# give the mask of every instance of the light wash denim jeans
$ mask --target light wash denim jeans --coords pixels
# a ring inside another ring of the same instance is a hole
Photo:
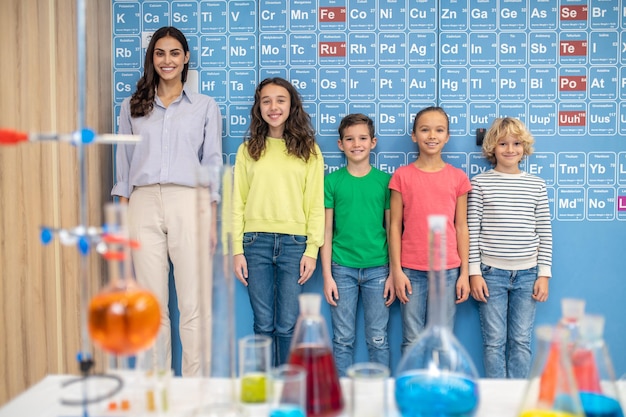
[[[387,328],[389,317],[389,310],[385,303],[384,293],[385,283],[389,275],[389,265],[367,268],[354,268],[343,266],[333,262],[331,268],[339,296],[336,307],[330,306],[333,331],[333,352],[339,376],[346,376],[347,369],[353,362],[354,345],[356,336],[356,320],[357,306],[360,292],[364,313],[365,337],[370,361],[379,363],[389,367],[389,349]]]
[[[401,347],[402,353],[415,342],[426,325],[427,317],[428,289],[428,271],[415,270],[407,268],[403,268],[403,272],[407,275],[412,287],[412,295],[409,296],[409,301],[405,304],[401,304],[402,328],[403,337]],[[456,282],[459,276],[460,268],[453,268],[445,271],[446,286],[445,295],[447,323],[450,330],[453,331],[454,318],[456,310]]]
[[[483,350],[485,373],[487,378],[527,378],[531,364],[531,343],[536,307],[536,302],[532,297],[534,284],[537,278],[537,267],[516,271],[510,271],[495,268],[481,264],[481,271],[489,291],[489,297],[486,303],[479,303],[479,312],[483,341]]]
[[[306,247],[306,236],[254,232],[244,234],[243,238],[244,252],[248,268],[248,292],[253,313],[253,328],[255,334],[267,335],[273,339],[273,365],[279,365],[287,362],[292,337],[299,312],[298,296],[302,293],[302,286],[298,284],[300,263]]]

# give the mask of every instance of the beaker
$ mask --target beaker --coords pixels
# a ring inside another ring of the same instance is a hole
[[[321,302],[321,294],[304,293],[299,295],[300,314],[296,323],[294,334],[291,344],[288,362],[289,364],[302,366],[307,372],[306,388],[307,392],[307,417],[332,417],[340,414],[344,406],[341,388],[337,371],[332,354],[332,349],[325,320],[320,314]]]
[[[536,328],[537,351],[535,355],[518,415],[520,417],[584,417],[579,395],[573,375],[570,356],[568,349],[570,343],[569,332],[566,328],[558,326],[543,325]],[[551,355],[551,350],[556,350],[557,354]]]
[[[604,317],[599,315],[586,315],[580,320],[579,337],[572,353],[572,368],[579,392],[583,410],[587,417],[623,417],[623,412],[620,403],[620,393],[617,387],[615,375],[608,349],[603,339],[604,323]]]
[[[479,399],[478,374],[470,356],[456,338],[447,324],[445,293],[446,229],[447,217],[438,215],[428,217],[429,234],[428,314],[426,328],[413,345],[409,347],[401,359],[397,369],[395,384],[395,398],[398,409],[403,417],[426,416],[453,416],[457,417],[474,415],[478,407]]]
[[[352,417],[386,417],[388,414],[387,385],[387,381],[389,377],[389,368],[379,363],[367,362],[360,362],[352,365],[348,368],[347,372],[350,382],[350,404],[349,415]]]
[[[269,402],[269,417],[306,417],[306,370],[300,366],[288,364],[284,364],[272,369],[270,373],[269,387],[268,391],[270,395]]]
[[[267,401],[268,379],[271,368],[272,346],[272,340],[269,336],[253,334],[245,337],[239,340],[239,377],[241,381],[240,385],[241,389],[240,398],[243,403],[263,403]]]

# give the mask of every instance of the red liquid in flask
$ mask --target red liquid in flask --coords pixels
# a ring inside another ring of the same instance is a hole
[[[327,347],[323,346],[314,346],[300,345],[291,352],[288,363],[302,366],[307,372],[307,417],[331,417],[338,416],[341,412],[343,408],[343,399],[340,384],[331,350]]]

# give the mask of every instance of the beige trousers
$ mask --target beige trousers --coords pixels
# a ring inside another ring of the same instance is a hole
[[[138,283],[155,294],[161,306],[161,327],[158,339],[160,343],[155,348],[162,351],[157,354],[164,360],[166,366],[171,367],[171,340],[168,284],[171,260],[174,271],[174,279],[180,315],[180,335],[182,347],[182,376],[201,375],[210,364],[212,278],[206,271],[211,269],[205,258],[200,266],[198,260],[202,256],[210,257],[208,230],[211,213],[208,192],[201,192],[196,188],[167,184],[158,184],[135,188],[130,196],[128,224],[130,237],[138,241],[141,247],[133,251],[133,262]],[[204,275],[200,282],[200,269]],[[199,240],[202,235],[202,246]]]

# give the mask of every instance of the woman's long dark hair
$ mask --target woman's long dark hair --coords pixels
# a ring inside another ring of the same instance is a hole
[[[290,96],[290,112],[285,124],[283,135],[288,153],[292,155],[307,161],[311,155],[315,155],[315,132],[312,126],[309,114],[303,109],[302,102],[300,95],[294,86],[288,81],[282,78],[277,77],[264,79],[257,87],[255,92],[254,103],[251,109],[251,121],[247,138],[247,148],[250,155],[254,160],[258,160],[264,151],[266,146],[266,138],[269,132],[269,126],[263,119],[260,111],[261,91],[267,85],[272,84],[283,87],[287,90]]]
[[[153,61],[155,45],[159,39],[169,36],[174,38],[180,42],[183,48],[184,55],[188,54],[189,48],[188,43],[183,33],[179,29],[169,26],[159,28],[152,36],[146,52],[144,63],[144,73],[137,84],[137,88],[130,100],[131,117],[141,117],[150,114],[153,108],[155,96],[155,91],[160,79],[155,70]],[[183,84],[186,82],[189,65],[188,61],[184,66],[181,75],[181,80]]]

